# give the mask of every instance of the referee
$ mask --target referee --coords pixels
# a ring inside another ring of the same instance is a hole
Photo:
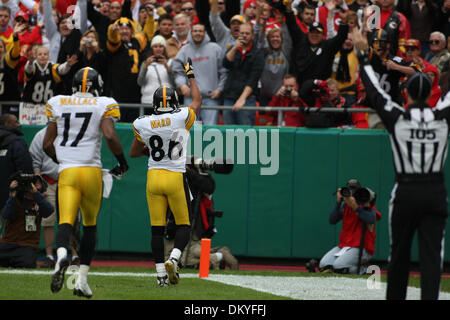
[[[409,105],[407,110],[393,101],[391,97],[382,90],[372,68],[369,63],[367,40],[359,31],[354,31],[352,37],[361,65],[361,77],[366,89],[369,106],[377,112],[390,135],[396,178],[389,205],[389,227],[391,244],[389,261],[386,299],[405,300],[408,281],[411,246],[415,232],[418,231],[419,253],[421,280],[421,300],[438,300],[443,259],[443,250],[444,232],[447,215],[447,195],[443,172],[447,154],[450,117],[450,100],[444,99],[434,110],[426,103],[431,91],[431,82],[425,74],[417,73],[411,76],[407,83],[407,93]]]

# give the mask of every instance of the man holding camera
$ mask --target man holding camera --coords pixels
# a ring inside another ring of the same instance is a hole
[[[283,79],[283,84],[277,93],[272,98],[268,105],[269,106],[283,107],[284,106],[295,107],[295,111],[289,111],[283,113],[283,121],[282,125],[290,127],[300,127],[304,126],[305,116],[297,110],[302,104],[301,100],[299,96],[299,86],[297,80],[295,76],[290,74],[286,74]],[[275,125],[277,113],[274,111],[274,122],[267,125]]]
[[[20,171],[24,173],[33,173],[32,160],[28,151],[28,147],[25,141],[20,137],[24,135],[19,130],[20,125],[16,116],[12,114],[6,113],[0,116],[0,197],[0,210],[2,209],[8,199],[9,191],[9,183],[11,176],[15,173]],[[1,236],[2,223],[2,219],[0,216],[0,234]]]
[[[346,186],[337,190],[336,195],[337,201],[335,206],[331,213],[329,218],[330,224],[337,224],[341,219],[343,222],[340,237],[340,242],[338,246],[330,250],[321,260],[319,264],[319,270],[322,272],[351,273],[364,274],[366,269],[362,265],[367,263],[374,253],[375,233],[375,222],[381,219],[381,214],[376,210],[375,205],[376,196],[374,192],[367,188],[362,188],[358,180],[352,179],[347,182]]]
[[[209,171],[219,174],[230,174],[234,166],[226,159],[213,159],[205,160],[192,157],[190,163],[186,167],[186,174],[188,185],[193,197],[191,207],[190,216],[190,220],[192,227],[189,241],[179,261],[186,267],[197,268],[199,267],[201,252],[201,238],[212,238],[217,231],[215,227],[215,217],[221,218],[223,215],[223,211],[216,211],[213,206],[213,194],[215,190],[215,181]],[[225,246],[211,248],[210,253],[210,267],[213,269],[224,269],[228,267],[233,270],[238,270],[238,261],[231,253],[230,249]],[[175,225],[173,215],[169,214],[165,235],[165,255],[167,259],[174,244],[174,237]]]
[[[43,194],[46,189],[46,183],[40,175],[26,174],[17,174],[10,183],[10,195],[2,211],[2,217],[6,220],[6,224],[4,236],[0,241],[0,267],[27,268],[36,268],[37,251],[40,239],[41,219],[50,216],[54,209],[53,205],[45,199]]]

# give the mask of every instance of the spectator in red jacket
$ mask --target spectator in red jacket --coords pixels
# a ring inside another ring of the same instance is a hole
[[[343,0],[325,0],[324,5],[318,8],[316,16],[316,21],[322,24],[324,28],[325,39],[333,38],[337,33],[341,20],[341,16],[338,12],[342,10],[348,12],[346,4]]]
[[[442,94],[442,90],[439,86],[439,73],[438,69],[434,65],[428,64],[423,70],[423,72],[427,74],[432,82],[432,85],[431,94],[428,100],[428,103],[431,108],[435,107],[440,98]]]
[[[353,112],[352,115],[352,121],[356,128],[363,129],[368,129],[369,127],[369,117],[368,113],[358,112]],[[356,102],[353,106],[353,108],[358,108],[367,109],[366,102],[366,91],[364,86],[360,80],[358,78],[356,88],[357,86],[357,97],[358,97]]]
[[[61,16],[62,15],[69,14],[73,13],[74,8],[77,2],[77,0],[56,0],[55,7]],[[71,8],[69,7],[74,6]]]
[[[14,26],[23,26],[23,31],[19,34],[19,38],[21,50],[20,59],[18,65],[18,82],[20,87],[23,87],[24,83],[24,67],[27,62],[30,51],[33,44],[42,44],[41,27],[44,25],[41,21],[37,26],[33,27],[30,24],[30,18],[28,14],[23,11],[20,11],[15,15]]]
[[[299,94],[299,86],[295,76],[290,74],[286,74],[283,79],[283,84],[277,93],[272,98],[268,105],[268,106],[281,107],[291,107],[295,108],[295,111],[289,111],[283,112],[283,119],[282,126],[291,127],[303,127],[305,118],[303,114],[297,110],[302,104]],[[278,113],[276,112],[271,113],[273,119],[272,123],[268,123],[267,125],[276,125]]]

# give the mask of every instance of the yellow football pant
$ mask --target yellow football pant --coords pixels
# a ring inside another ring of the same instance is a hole
[[[146,192],[151,224],[151,226],[166,226],[166,215],[168,206],[169,206],[174,216],[176,225],[190,225],[188,208],[186,194],[183,181],[183,172],[175,172],[163,169],[152,169],[147,172],[147,183]]]
[[[75,167],[65,169],[59,173],[58,188],[59,222],[59,224],[67,223],[73,226],[80,207],[84,226],[95,226],[97,222],[97,217],[101,206],[102,198],[102,172],[100,167]]]

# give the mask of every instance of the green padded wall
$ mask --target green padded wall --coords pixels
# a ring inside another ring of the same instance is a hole
[[[245,164],[236,164],[231,175],[214,175],[217,185],[214,198],[216,210],[224,210],[224,217],[216,219],[217,234],[213,237],[212,246],[228,245],[234,254],[242,256],[292,258],[319,258],[339,242],[339,234],[342,223],[331,226],[327,220],[335,202],[333,192],[351,178],[358,178],[361,183],[377,192],[377,207],[383,217],[376,225],[376,242],[374,260],[387,260],[389,253],[388,204],[394,181],[394,175],[389,137],[384,130],[357,130],[289,128],[262,128],[230,126],[204,127],[191,128],[191,141],[200,138],[202,148],[191,146],[190,151],[200,157],[202,150],[212,151],[212,142],[223,138],[224,146],[222,150],[215,150],[212,155],[226,155],[226,142],[230,143],[232,136],[226,136],[230,132],[239,132],[245,134]],[[123,180],[115,181],[110,199],[104,199],[98,222],[98,251],[110,251],[147,253],[151,251],[150,245],[151,233],[145,193],[147,163],[146,158],[128,159],[130,168]],[[259,142],[263,134],[267,133],[269,155],[273,141],[271,130],[276,130],[279,148],[279,169],[277,175],[265,176],[260,174],[262,168],[268,167],[259,161],[255,164],[249,164],[249,150],[260,151]],[[117,124],[116,129],[127,156],[134,137],[129,124]],[[105,168],[112,168],[117,162],[103,143],[102,160]],[[30,143],[39,126],[22,126],[26,141]],[[449,237],[445,239],[445,260],[450,261]],[[416,240],[412,250],[412,261],[418,261],[417,244]],[[234,161],[237,162],[238,139],[234,138]],[[450,175],[447,164],[445,170],[448,184]],[[448,223],[445,234],[449,234],[450,228]]]

